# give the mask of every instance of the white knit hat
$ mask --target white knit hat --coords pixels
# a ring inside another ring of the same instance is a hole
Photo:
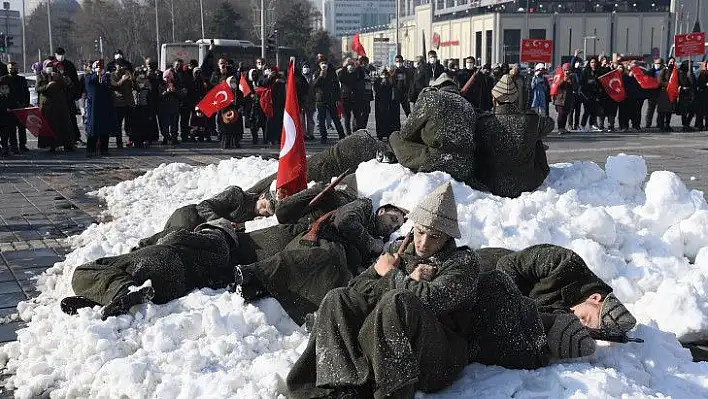
[[[457,215],[457,206],[451,184],[448,182],[439,187],[427,196],[408,216],[409,219],[418,224],[438,230],[454,238],[460,238],[461,234],[459,230]]]

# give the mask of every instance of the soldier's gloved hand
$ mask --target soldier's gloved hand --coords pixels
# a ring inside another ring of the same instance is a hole
[[[375,265],[375,269],[378,275],[382,277],[392,270],[396,268],[399,262],[399,256],[396,254],[383,253],[378,259]]]
[[[431,281],[434,277],[437,271],[437,267],[432,265],[424,264],[419,264],[415,269],[410,275],[411,279],[418,281]]]
[[[381,254],[383,251],[384,247],[384,243],[382,239],[377,238],[372,241],[370,248],[371,253]]]

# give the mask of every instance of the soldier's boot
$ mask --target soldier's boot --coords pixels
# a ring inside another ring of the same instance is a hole
[[[102,309],[101,319],[105,320],[109,317],[127,314],[132,306],[138,305],[152,300],[155,294],[154,287],[142,287],[136,290],[131,291],[128,287],[121,293],[120,293],[109,303]]]
[[[234,284],[231,288],[231,292],[236,292],[237,287],[241,287],[241,294],[245,301],[253,301],[268,296],[268,292],[262,284],[256,277],[251,265],[240,265],[234,267]]]
[[[77,314],[79,309],[97,306],[100,306],[100,304],[89,299],[81,296],[71,296],[63,299],[60,303],[60,307],[63,312],[69,315],[73,315]]]
[[[547,334],[547,341],[552,357],[556,359],[565,359],[583,357],[588,356],[594,353],[596,346],[595,340],[591,338],[587,329],[583,326],[578,318],[572,314],[564,314],[556,316],[554,322]]]

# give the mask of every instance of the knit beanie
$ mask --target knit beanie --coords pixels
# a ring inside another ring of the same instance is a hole
[[[457,212],[457,206],[451,184],[448,182],[439,187],[427,196],[407,217],[413,222],[442,232],[454,238],[460,238],[461,236],[458,225]]]
[[[516,85],[512,80],[509,75],[503,75],[497,83],[492,90],[492,96],[496,99],[498,103],[515,103],[518,99],[518,91]]]
[[[600,313],[600,328],[605,330],[618,331],[625,333],[631,330],[636,324],[636,320],[633,316],[614,294],[610,293],[604,299]]]
[[[578,318],[572,314],[561,314],[556,316],[553,324],[547,334],[547,341],[551,354],[554,359],[565,359],[583,357],[588,356],[594,353],[596,344],[594,340],[590,337],[588,330],[583,326]]]

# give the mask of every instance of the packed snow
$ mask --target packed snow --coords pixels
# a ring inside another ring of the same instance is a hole
[[[708,363],[693,363],[690,354],[678,342],[708,338],[708,206],[701,192],[689,191],[674,173],[662,171],[647,176],[647,166],[641,157],[622,155],[608,158],[605,170],[591,162],[555,165],[542,188],[512,200],[475,191],[460,183],[453,182],[462,236],[458,243],[472,247],[495,246],[519,249],[538,243],[553,243],[576,250],[596,273],[610,284],[641,323],[631,334],[645,339],[645,344],[600,344],[597,353],[588,359],[556,364],[536,371],[515,371],[475,364],[468,366],[455,384],[432,397],[643,397],[708,398]],[[18,341],[0,347],[0,362],[13,375],[9,383],[18,398],[28,398],[47,394],[51,397],[212,398],[272,398],[286,395],[284,379],[306,344],[307,334],[290,320],[277,303],[270,299],[247,305],[238,295],[205,289],[161,306],[142,304],[137,313],[101,321],[98,308],[81,310],[78,316],[63,315],[57,301],[71,293],[71,273],[76,266],[99,257],[127,252],[139,239],[158,231],[175,208],[207,198],[232,184],[247,187],[276,170],[276,161],[245,157],[199,168],[181,164],[163,165],[138,178],[99,190],[97,195],[105,200],[113,221],[92,226],[70,240],[75,250],[39,278],[40,297],[18,305],[19,316],[29,324],[18,332]],[[411,210],[424,196],[451,177],[443,173],[415,174],[398,165],[368,161],[356,170],[360,194],[371,197],[376,205],[393,203]]]

